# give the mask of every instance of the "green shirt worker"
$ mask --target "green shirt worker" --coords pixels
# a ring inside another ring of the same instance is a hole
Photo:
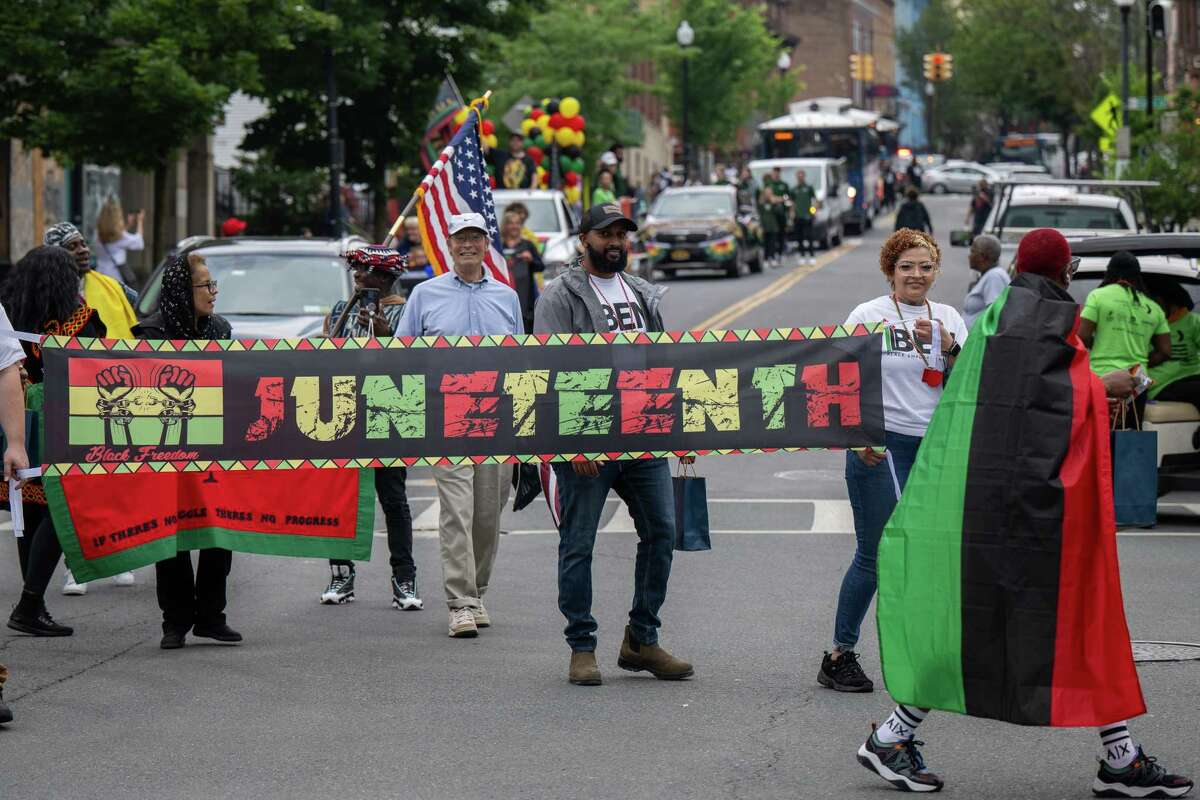
[[[1172,280],[1154,288],[1156,299],[1166,315],[1169,330],[1171,358],[1157,366],[1149,368],[1149,373],[1154,382],[1148,393],[1150,399],[1155,401],[1188,402],[1200,408],[1200,317],[1192,312],[1193,302],[1187,291],[1177,282]]]
[[[815,264],[815,252],[813,232],[813,219],[816,209],[817,202],[815,190],[806,181],[806,174],[803,169],[796,172],[796,184],[789,193],[793,203],[794,215],[794,235],[799,247],[799,253],[802,263]]]

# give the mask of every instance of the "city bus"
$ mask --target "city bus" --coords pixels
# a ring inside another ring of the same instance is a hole
[[[880,160],[887,140],[894,140],[898,124],[873,112],[854,108],[848,98],[819,98],[791,104],[787,115],[770,120],[758,126],[756,148],[759,159],[788,158],[822,158],[845,159],[848,182],[845,190],[850,204],[843,223],[859,233],[869,228],[881,205]]]
[[[1012,134],[997,136],[994,141],[993,162],[1014,162],[1045,167],[1051,176],[1058,178],[1065,178],[1065,157],[1061,134],[1057,133],[1012,133]]]

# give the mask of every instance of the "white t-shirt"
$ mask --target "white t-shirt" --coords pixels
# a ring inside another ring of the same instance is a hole
[[[885,347],[882,358],[883,399],[886,431],[923,437],[942,393],[942,386],[932,387],[922,380],[927,360],[929,367],[944,371],[945,365],[939,341],[940,331],[935,323],[933,344],[920,344],[925,357],[924,361],[913,346],[916,341],[912,331],[916,320],[928,319],[931,309],[934,322],[943,325],[960,345],[965,344],[968,331],[958,311],[947,304],[930,302],[929,307],[899,303],[902,321],[890,293],[861,304],[852,311],[846,320],[846,325],[886,322],[893,327],[894,348]]]
[[[0,335],[0,369],[4,369],[23,360],[26,357],[18,339],[8,336]],[[0,305],[0,331],[14,331],[13,327],[5,309]]]
[[[605,278],[598,277],[589,273],[588,280],[601,305],[608,325],[607,332],[626,331],[647,332],[647,326],[645,313],[638,299],[636,291],[627,286],[618,274]]]
[[[109,243],[102,243],[98,238],[90,249],[96,257],[96,267],[99,272],[123,283],[123,279],[119,268],[125,264],[127,259],[127,251],[142,251],[146,245],[142,236],[126,232],[118,239]]]

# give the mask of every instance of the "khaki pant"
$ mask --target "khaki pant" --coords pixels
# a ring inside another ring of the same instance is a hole
[[[446,599],[449,608],[478,607],[487,589],[498,549],[501,513],[508,499],[512,466],[508,464],[486,464],[482,465],[436,466],[433,470],[440,503],[439,535]]]
[[[6,682],[9,676],[9,672],[6,666],[0,663],[0,687],[2,687]]]

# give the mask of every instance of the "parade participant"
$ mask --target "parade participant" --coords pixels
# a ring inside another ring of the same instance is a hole
[[[796,185],[790,189],[789,193],[792,201],[794,213],[794,234],[799,246],[799,255],[803,262],[811,265],[815,264],[815,243],[813,239],[813,216],[818,202],[815,191],[806,181],[806,174],[803,169],[796,172]]]
[[[560,610],[568,621],[564,633],[572,652],[568,672],[569,683],[590,686],[602,683],[595,656],[597,623],[592,614],[592,555],[601,514],[610,489],[626,502],[639,537],[634,572],[636,577],[633,602],[618,659],[618,667],[633,671],[644,670],[663,680],[679,680],[693,675],[693,665],[673,656],[658,645],[659,612],[665,600],[672,559],[674,528],[674,503],[671,476],[666,459],[554,462],[561,507],[558,584]],[[622,273],[628,264],[627,233],[638,228],[615,203],[592,206],[583,217],[580,238],[585,252],[561,275],[548,283],[535,309],[535,333],[589,333],[623,331],[664,331],[659,305],[666,290]]]
[[[842,692],[873,692],[873,683],[863,672],[854,649],[858,641],[861,625],[876,591],[876,559],[880,538],[907,480],[922,439],[942,393],[945,375],[967,337],[967,329],[955,308],[928,300],[928,295],[940,273],[940,250],[931,236],[907,228],[893,233],[883,244],[879,265],[892,291],[854,308],[844,325],[885,322],[890,326],[894,345],[883,354],[882,368],[886,455],[870,449],[846,454],[845,480],[854,518],[856,550],[841,584],[836,611],[832,651],[825,653],[817,678],[820,685]]]
[[[489,627],[492,621],[482,601],[490,583],[499,543],[501,514],[508,497],[510,467],[504,463],[432,467],[440,503],[439,531],[445,592],[449,613],[449,636],[456,638],[477,637],[479,627]],[[454,270],[415,286],[395,334],[402,336],[524,334],[519,297],[511,288],[489,277],[483,263],[489,248],[488,225],[481,213],[454,214],[449,221],[449,248]]]
[[[517,201],[508,204],[504,209],[505,213],[510,212],[517,214],[521,227],[521,236],[532,244],[538,248],[539,253],[541,253],[544,245],[538,238],[534,231],[527,227],[527,223],[530,213],[526,205],[521,202]]]
[[[18,471],[29,467],[29,459],[25,449],[25,405],[20,376],[21,362],[25,356],[18,339],[0,335],[0,427],[5,437],[5,449],[3,455],[3,474],[5,481],[18,478]],[[3,697],[3,689],[10,673],[4,664],[0,664],[0,725],[13,721],[13,714]],[[12,332],[13,328],[4,307],[0,306],[0,332]]]
[[[403,236],[396,245],[398,252],[402,255],[409,255],[412,248],[423,246],[420,229],[420,222],[417,216],[413,215],[406,218],[403,227]]]
[[[973,189],[971,202],[967,212],[966,224],[971,225],[972,237],[976,237],[981,234],[993,206],[992,194],[985,179],[981,179]]]
[[[968,256],[969,267],[979,275],[965,298],[963,318],[968,327],[973,324],[974,320],[993,302],[998,298],[1009,284],[1010,280],[1007,270],[998,264],[1002,251],[1000,240],[993,235],[977,235],[972,241]]]
[[[133,338],[131,331],[137,320],[126,294],[119,282],[92,269],[91,252],[84,238],[75,226],[68,222],[61,222],[47,229],[43,238],[43,244],[62,247],[73,256],[78,275],[79,290],[88,306],[94,309],[105,326],[110,338]]]
[[[534,178],[536,174],[536,165],[531,156],[525,151],[524,138],[520,133],[512,133],[509,139],[509,150],[507,156],[501,162],[499,184],[502,189],[527,189],[532,187]]]
[[[130,287],[136,287],[139,281],[137,275],[127,261],[129,251],[140,251],[144,249],[144,210],[131,215],[126,218],[119,200],[113,196],[104,203],[97,221],[97,234],[95,251],[97,258],[96,268],[100,273],[119,281]],[[134,233],[129,232],[130,228],[136,229]]]
[[[919,199],[920,191],[915,187],[911,185],[905,189],[905,200],[900,206],[896,215],[894,228],[896,232],[906,228],[933,234],[933,225],[927,209]]]
[[[410,247],[407,256],[407,265],[406,269],[410,271],[428,271],[429,261],[423,246],[419,244]]]
[[[335,337],[392,337],[405,311],[405,298],[395,290],[396,281],[406,269],[406,259],[395,250],[371,245],[344,254],[354,280],[355,292],[350,301],[341,300],[335,303],[325,320],[323,334]],[[373,469],[376,493],[385,516],[391,570],[392,607],[401,610],[420,610],[424,605],[417,592],[416,568],[412,553],[412,518],[406,492],[407,471],[404,466]],[[355,567],[353,561],[330,559],[331,582],[320,596],[321,603],[331,605],[352,602],[355,598]]]
[[[1140,367],[1144,370],[1167,361],[1171,356],[1171,343],[1168,323],[1161,307],[1149,297],[1137,257],[1126,251],[1119,251],[1111,257],[1100,285],[1089,293],[1080,314],[1079,337],[1089,350],[1092,370],[1099,376],[1114,370]],[[1147,396],[1143,394],[1136,399],[1136,425],[1142,421]]]
[[[1149,369],[1149,375],[1155,381],[1148,393],[1150,400],[1182,402],[1188,402],[1200,408],[1200,317],[1192,313],[1194,304],[1188,292],[1176,280],[1166,280],[1153,288],[1156,300],[1163,309],[1168,322],[1171,345],[1171,359]]]
[[[884,161],[881,167],[884,193],[883,196],[883,205],[886,210],[890,210],[895,207],[896,201],[896,176],[893,165],[891,161]]]
[[[616,203],[616,194],[614,190],[614,176],[612,172],[607,169],[603,169],[597,174],[596,186],[593,191],[592,200],[592,205]]]
[[[1017,279],[977,322],[930,428],[902,500],[891,518],[880,549],[879,630],[886,685],[900,704],[857,751],[860,763],[902,791],[939,791],[945,782],[926,768],[915,734],[931,707],[1026,725],[1098,726],[1101,746],[1093,793],[1103,797],[1183,797],[1193,783],[1164,769],[1133,740],[1125,719],[1145,712],[1125,620],[1116,547],[1106,391],[1121,396],[1133,391],[1128,372],[1098,379],[1089,368],[1086,350],[1075,333],[1080,309],[1066,290],[1078,263],[1059,231],[1039,228],[1025,235],[1017,251]]]
[[[518,213],[507,209],[503,216],[500,232],[504,255],[507,261],[509,272],[513,280],[513,286],[520,300],[524,327],[528,332],[533,329],[533,313],[538,294],[537,282],[534,273],[544,272],[544,264],[537,248],[521,235],[521,222]]]
[[[781,261],[784,251],[784,243],[787,227],[787,211],[788,187],[781,177],[781,169],[775,166],[764,180],[760,198],[760,219],[764,234],[765,258],[769,265],[778,265]]]
[[[189,630],[194,636],[230,643],[242,642],[243,636],[226,624],[226,586],[232,560],[232,552],[222,548],[206,548],[199,551],[197,567],[194,574],[190,552],[184,551],[156,563],[156,592],[159,605],[163,613],[161,649],[177,649],[183,647]],[[229,339],[231,335],[230,323],[214,312],[218,288],[201,253],[176,255],[164,270],[158,311],[143,320],[133,331],[140,339],[205,340]]]
[[[97,312],[81,300],[79,293],[79,278],[76,261],[66,249],[55,246],[43,246],[31,250],[15,266],[5,288],[5,305],[12,313],[12,323],[18,330],[43,334],[100,338],[108,334]],[[73,628],[56,623],[45,608],[44,595],[62,553],[53,522],[48,512],[45,491],[39,478],[27,483],[21,490],[24,507],[28,542],[22,594],[8,621],[9,628],[37,636],[66,636],[73,634]],[[30,384],[41,384],[44,378],[41,347],[22,341],[26,353],[25,368]],[[6,482],[0,489],[0,497],[8,499],[8,486]]]

